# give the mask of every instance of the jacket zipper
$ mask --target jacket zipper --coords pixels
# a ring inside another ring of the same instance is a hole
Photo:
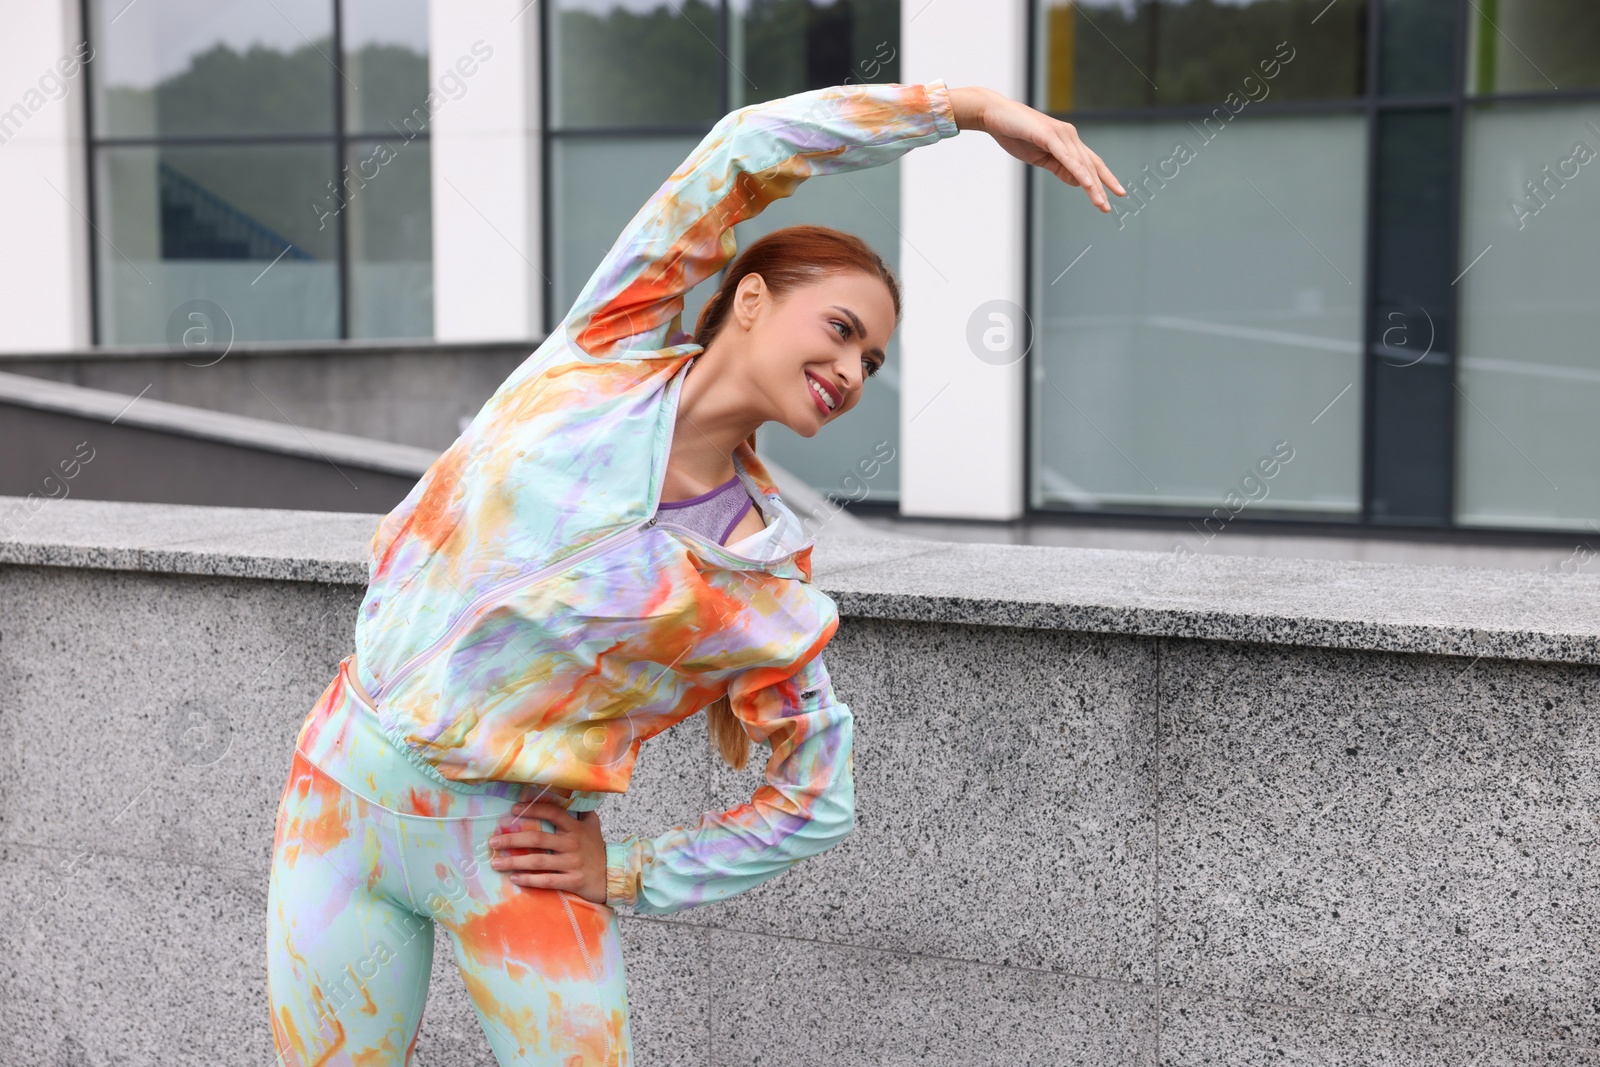
[[[653,518],[609,535],[569,556],[528,573],[491,587],[472,600],[451,625],[436,641],[414,655],[371,695],[375,704],[424,662],[443,648],[471,622],[483,607],[498,597],[577,564],[622,541],[641,534],[657,520]]]
[[[375,705],[381,702],[384,696],[451,641],[477,616],[483,606],[504,595],[577,564],[614,545],[630,539],[657,525],[659,515],[653,514],[649,519],[607,536],[572,555],[490,588],[474,598],[440,637],[406,661],[391,677],[370,694]],[[665,526],[715,549],[728,557],[757,565],[765,569],[791,558],[815,543],[815,536],[779,558],[764,560],[732,552],[687,528],[666,522]],[[666,466],[663,460],[661,475],[653,489],[652,499],[659,501]],[[668,417],[674,417],[681,394],[681,388],[673,396]]]

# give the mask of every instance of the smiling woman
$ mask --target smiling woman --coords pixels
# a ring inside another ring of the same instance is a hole
[[[693,337],[705,350],[695,366],[709,368],[689,375],[678,421],[692,423],[705,402],[707,379],[714,378],[732,406],[743,406],[752,428],[768,421],[782,421],[801,436],[811,437],[821,425],[809,412],[819,408],[823,422],[854,407],[865,379],[878,372],[885,359],[884,347],[901,311],[899,285],[884,259],[857,237],[827,227],[804,225],[782,228],[754,242],[728,269],[720,286],[702,310]],[[803,386],[817,398],[796,408],[791,394],[795,385]],[[679,465],[693,454],[695,442],[679,436],[685,450],[673,454]]]
[[[729,271],[690,338],[681,329],[685,294],[723,268],[734,253],[733,228],[811,177],[877,166],[966,129],[983,129],[1011,153],[1085,189],[1104,213],[1111,174],[1067,125],[987,90],[938,83],[826,88],[740,109],[725,117],[635,216],[550,337],[518,368],[375,533],[352,654],[303,726],[279,811],[269,903],[269,978],[276,1048],[288,1064],[409,1063],[428,984],[430,937],[379,969],[364,939],[385,924],[444,921],[457,935],[457,960],[499,1062],[625,1065],[632,1054],[615,907],[661,915],[740,894],[839,842],[854,827],[853,712],[835,693],[821,653],[839,627],[838,606],[812,586],[810,538],[755,452],[755,430],[776,421],[809,438],[853,409],[882,362],[900,313],[898,286],[882,259],[856,237],[820,227],[789,227],[754,243]],[[764,782],[747,802],[656,835],[604,839],[597,810],[605,795],[626,792],[641,743],[706,708],[719,751],[737,765],[752,742],[769,747]],[[667,514],[741,485],[755,506],[718,538]],[[352,974],[367,982],[347,1014],[323,1010]],[[425,890],[441,879],[460,889],[437,902]]]

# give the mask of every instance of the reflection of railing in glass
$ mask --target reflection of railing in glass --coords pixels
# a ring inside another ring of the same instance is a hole
[[[163,259],[218,259],[273,260],[281,256],[307,261],[314,258],[284,237],[167,164],[159,163],[159,196]]]

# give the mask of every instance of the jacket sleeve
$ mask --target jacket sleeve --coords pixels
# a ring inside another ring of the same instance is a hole
[[[749,889],[841,841],[854,828],[854,786],[852,770],[853,719],[849,706],[837,700],[822,657],[817,653],[790,677],[768,680],[766,670],[746,671],[729,688],[730,705],[752,739],[772,747],[765,769],[766,780],[748,803],[721,813],[704,815],[694,828],[679,827],[652,839],[633,837],[607,843],[607,904],[631,906],[639,914],[664,914],[725,898]]]
[[[867,168],[891,162],[909,150],[959,133],[944,81],[920,85],[863,85],[828,87],[745,107],[725,115],[635,216],[601,262],[556,332],[591,357],[608,357],[622,351],[661,349],[683,309],[685,294],[730,262],[736,251],[733,226],[758,214],[775,199],[789,196],[807,177]]]

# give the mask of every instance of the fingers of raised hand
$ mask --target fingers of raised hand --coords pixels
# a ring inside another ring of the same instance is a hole
[[[1110,169],[1098,155],[1085,147],[1088,157],[1093,161],[1095,168],[1101,179],[1103,184],[1119,195],[1126,196],[1126,190],[1121,184]]]
[[[1087,150],[1081,143],[1067,138],[1059,132],[1048,141],[1046,146],[1063,168],[1071,174],[1078,184],[1086,190],[1093,201],[1104,210],[1109,210],[1109,200],[1097,173],[1083,157]]]

